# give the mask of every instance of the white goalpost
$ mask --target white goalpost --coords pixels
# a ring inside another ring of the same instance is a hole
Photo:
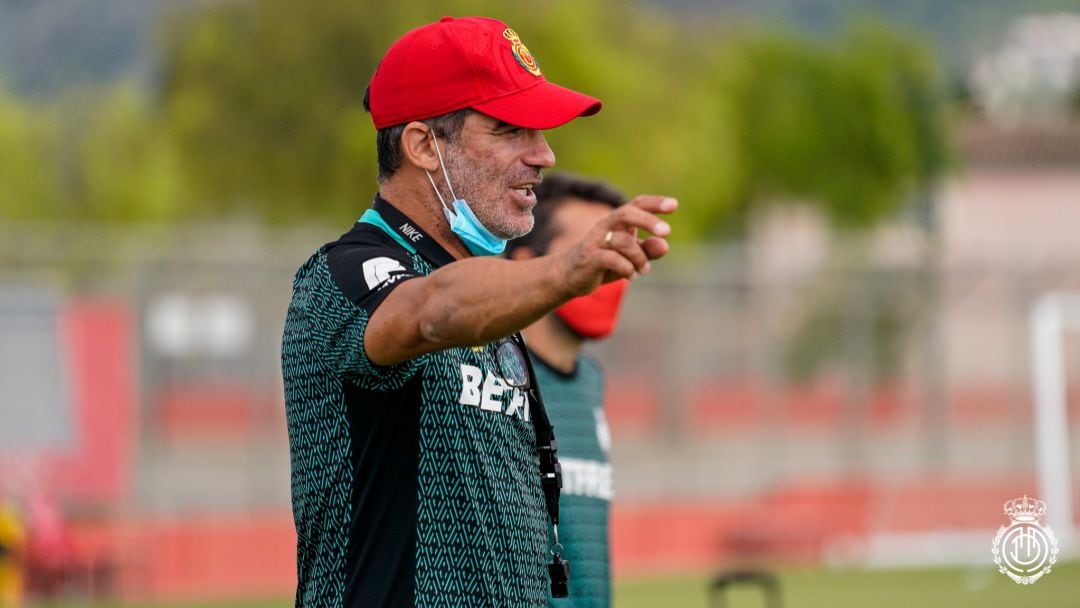
[[[1064,338],[1067,331],[1080,329],[1080,293],[1053,292],[1041,296],[1033,307],[1030,320],[1031,329],[1034,402],[1034,432],[1039,498],[1046,503],[1046,522],[1056,533],[1061,549],[1068,553],[1074,541],[1072,481],[1070,471],[1069,433],[1066,392],[1067,388],[1066,378]]]

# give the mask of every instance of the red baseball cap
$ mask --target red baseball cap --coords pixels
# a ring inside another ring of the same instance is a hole
[[[370,82],[369,105],[375,127],[379,129],[437,116],[465,108],[470,108],[510,124],[531,129],[550,129],[564,124],[577,117],[595,114],[601,109],[601,100],[546,81],[532,56],[514,30],[498,20],[483,17],[443,18],[439,21],[411,30],[395,42],[386,52]]]

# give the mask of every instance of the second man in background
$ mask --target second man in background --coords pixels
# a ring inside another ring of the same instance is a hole
[[[623,293],[629,281],[621,280],[606,284],[589,295],[571,300],[522,331],[535,363],[536,373],[552,423],[557,429],[563,474],[561,538],[565,540],[565,555],[574,570],[571,596],[548,604],[560,608],[605,608],[610,605],[610,584],[608,526],[609,507],[612,496],[612,471],[608,458],[610,439],[603,404],[603,373],[598,363],[581,349],[585,341],[605,338],[614,329]],[[506,254],[516,261],[556,253],[573,247],[597,221],[625,202],[624,196],[607,185],[563,174],[552,174],[534,189],[537,199],[534,230],[527,235],[509,242]]]

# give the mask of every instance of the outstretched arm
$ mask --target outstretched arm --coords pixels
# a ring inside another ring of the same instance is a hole
[[[676,211],[677,202],[671,198],[647,195],[638,197],[597,222],[576,246],[561,253],[520,261],[485,258],[468,258],[441,268],[428,276],[406,281],[392,291],[370,318],[364,340],[365,351],[372,362],[383,366],[399,363],[433,351],[453,347],[485,344],[524,328],[571,298],[591,292],[604,283],[649,273],[651,261],[664,256],[669,248],[666,238],[670,233],[670,226],[656,216]],[[637,237],[638,229],[653,235],[643,240]]]

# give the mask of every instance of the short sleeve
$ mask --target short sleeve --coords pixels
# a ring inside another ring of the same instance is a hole
[[[341,244],[327,251],[327,265],[333,279],[345,297],[369,314],[373,313],[391,291],[406,279],[413,278],[419,275],[412,269],[413,263],[408,254],[399,249],[382,246],[353,244]]]
[[[370,361],[364,347],[364,336],[369,318],[390,292],[406,280],[419,276],[405,252],[386,247],[347,244],[319,251],[297,272],[289,314],[290,323],[299,335],[293,336],[310,362],[343,379],[352,380],[364,388],[375,390],[394,390],[404,384],[417,370],[419,358],[390,366],[379,366]]]

